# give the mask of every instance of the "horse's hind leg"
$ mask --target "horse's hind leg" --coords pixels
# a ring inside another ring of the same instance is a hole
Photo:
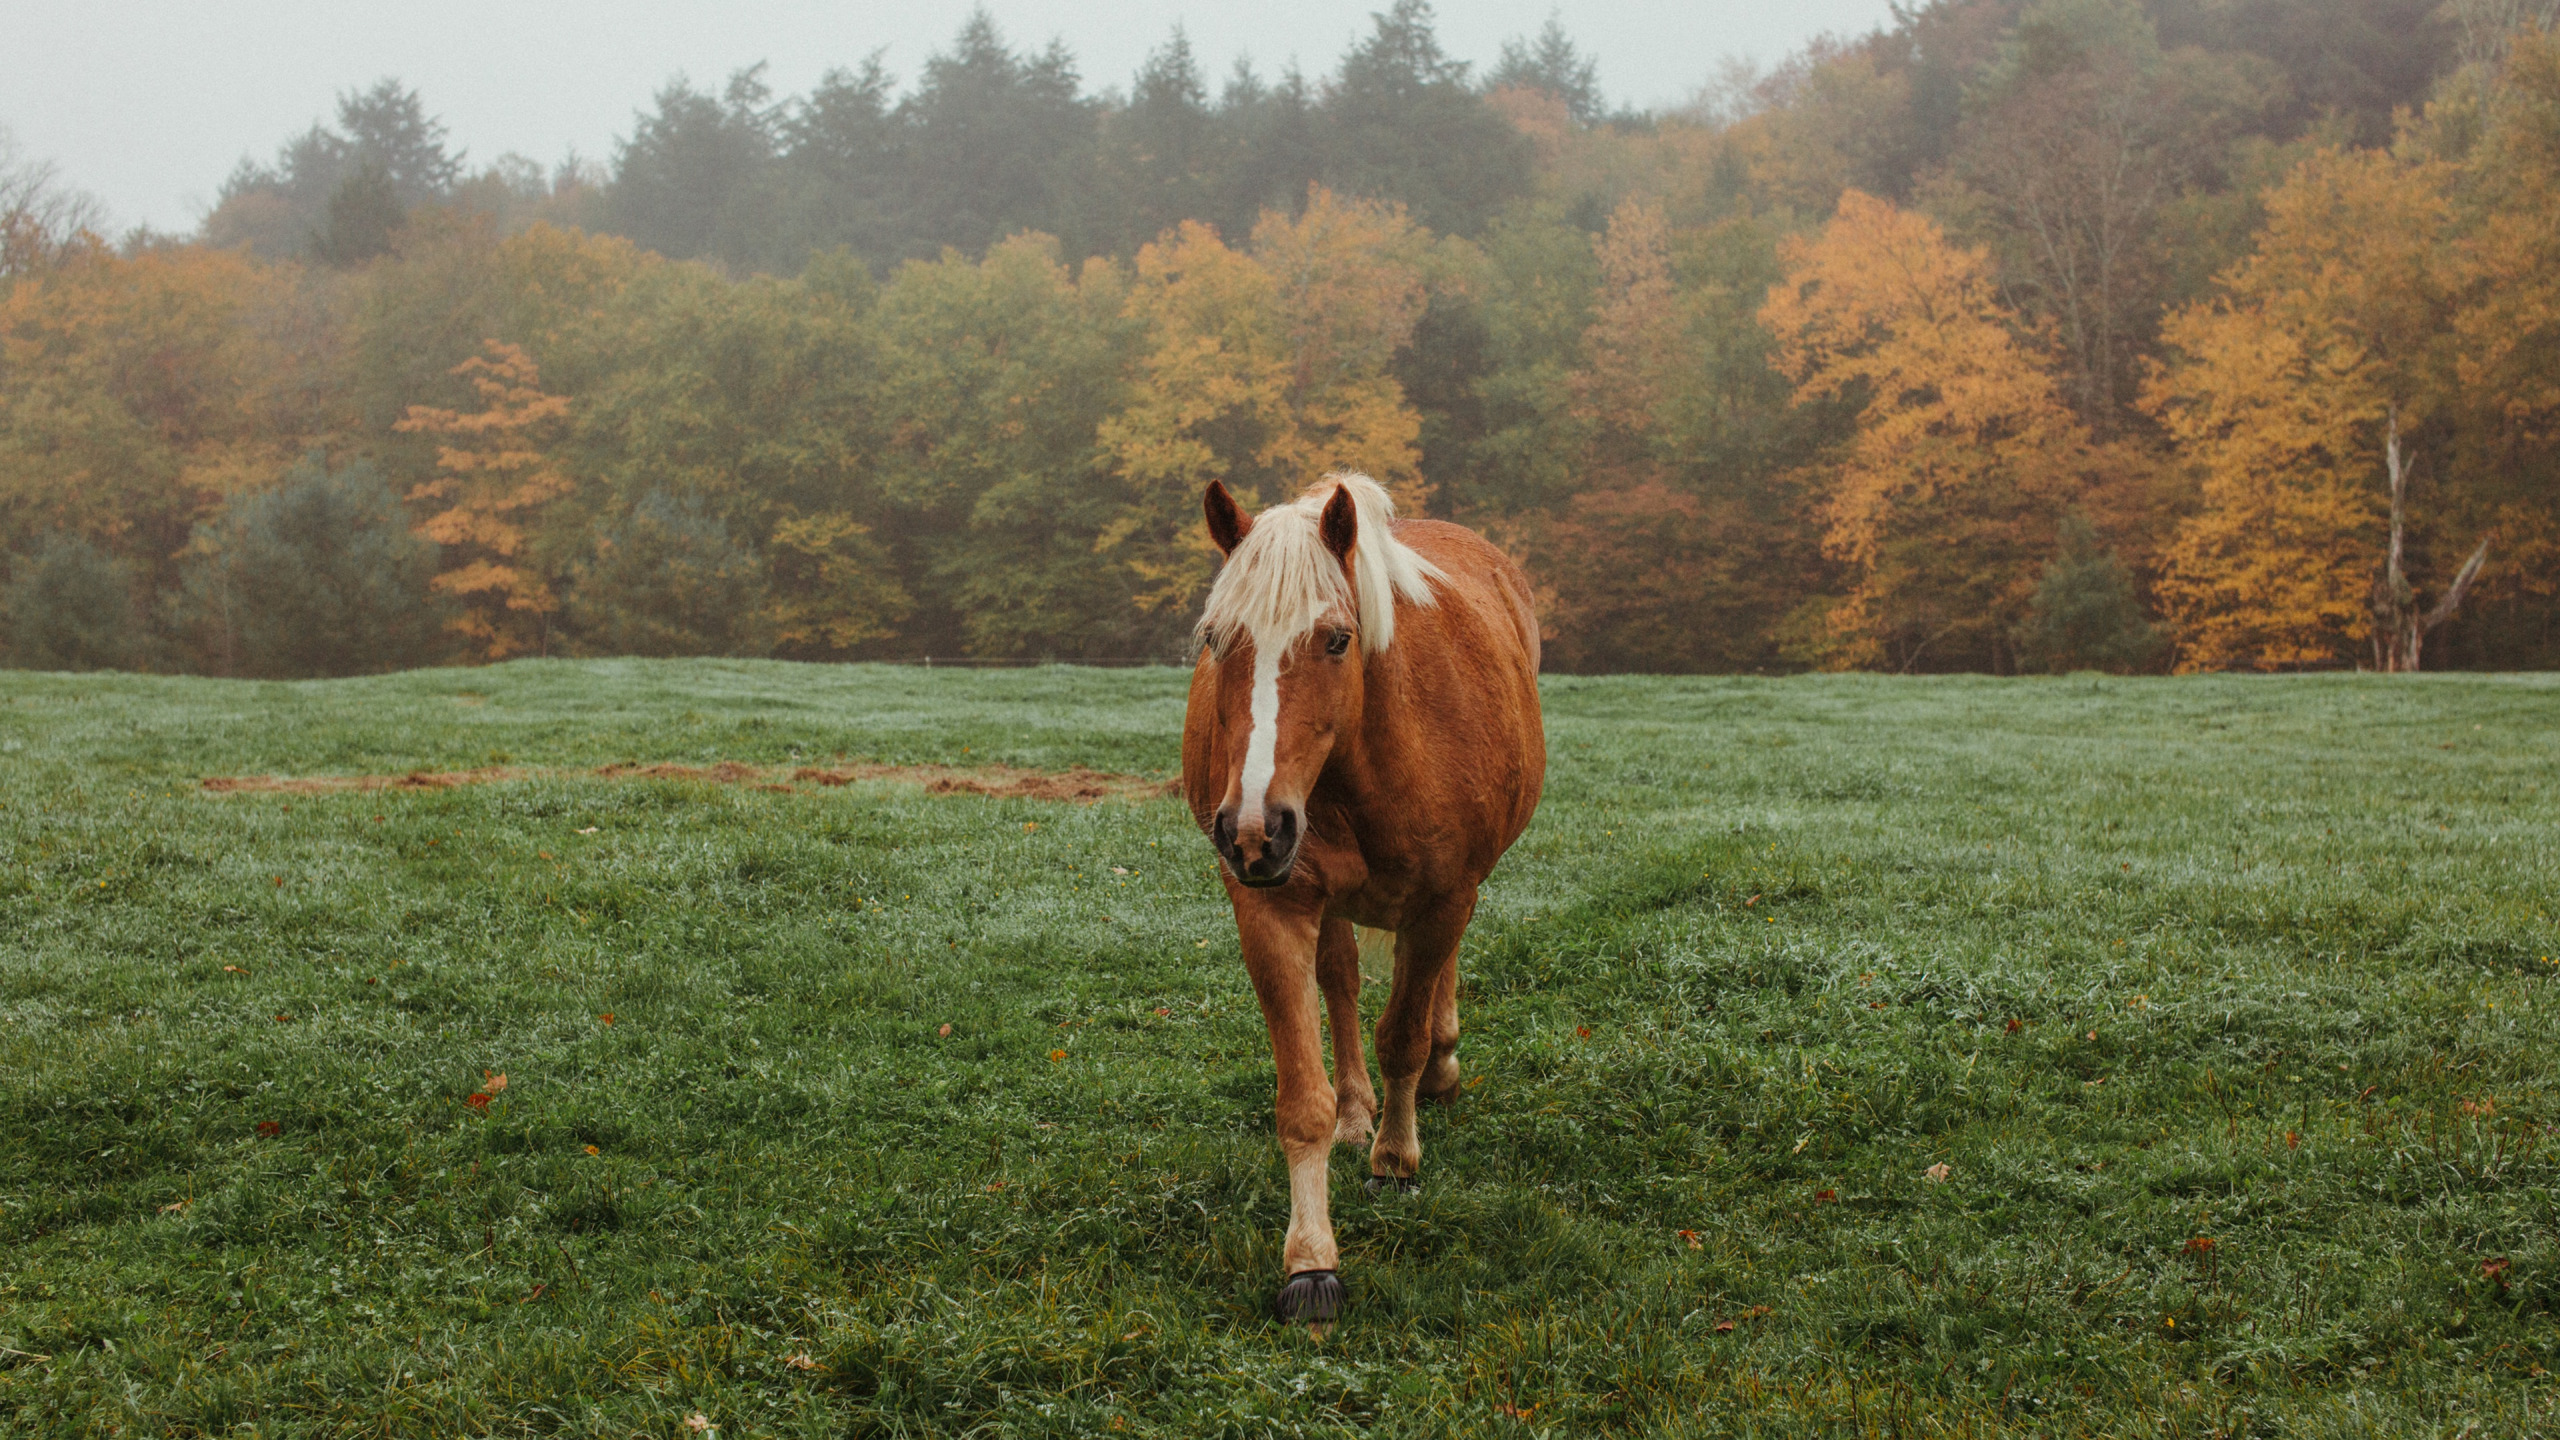
[[[1317,973],[1326,1008],[1332,1046],[1336,1119],[1334,1143],[1359,1146],[1371,1138],[1377,1103],[1368,1070],[1358,1008],[1362,980],[1359,936],[1350,921],[1335,917],[1324,922],[1318,940]]]
[[[1431,1013],[1431,1040],[1429,1056],[1417,1087],[1420,1098],[1442,1103],[1454,1102],[1459,1092],[1461,1075],[1455,1052],[1459,1036],[1459,1026],[1456,1000],[1458,969],[1453,952],[1451,961],[1444,966],[1435,989]]]
[[[1471,893],[1453,900],[1398,932],[1394,981],[1377,1029],[1376,1041],[1383,1091],[1378,1133],[1370,1154],[1373,1188],[1389,1179],[1406,1189],[1419,1167],[1420,1149],[1415,1110],[1427,1077],[1452,1088],[1456,1084],[1454,991],[1456,950],[1474,905]]]

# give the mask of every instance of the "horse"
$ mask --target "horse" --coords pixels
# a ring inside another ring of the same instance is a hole
[[[1275,1311],[1283,1321],[1331,1322],[1344,1304],[1337,1247],[1328,1212],[1331,1146],[1369,1141],[1370,1191],[1418,1187],[1417,1102],[1454,1100],[1459,1089],[1456,955],[1485,878],[1531,820],[1542,789],[1546,753],[1537,683],[1541,646],[1528,579],[1509,555],[1457,524],[1397,519],[1385,489],[1363,474],[1332,474],[1295,499],[1248,518],[1222,483],[1211,481],[1203,500],[1208,536],[1226,556],[1200,616],[1183,738],[1183,789],[1194,818],[1217,852],[1247,968],[1267,1025],[1277,1073],[1276,1123],[1289,1174],[1290,1213]],[[1375,1031],[1383,1107],[1363,1056],[1358,1007],[1363,956],[1393,946],[1391,989]],[[1316,1011],[1320,991],[1335,1058],[1327,1083]]]

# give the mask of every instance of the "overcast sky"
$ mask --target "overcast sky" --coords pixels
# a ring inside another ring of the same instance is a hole
[[[916,0],[894,5],[788,0],[722,4],[656,0],[446,0],[445,4],[287,0],[63,0],[12,5],[0,46],[0,119],[30,156],[56,161],[67,180],[104,200],[114,225],[191,229],[242,156],[268,160],[285,137],[332,113],[335,95],[389,74],[416,88],[474,163],[514,150],[549,165],[570,152],[605,160],[639,108],[674,74],[714,84],[736,68],[766,60],[777,93],[802,93],[830,66],[855,64],[876,48],[903,82],[960,27],[975,0]],[[1730,55],[1772,63],[1820,33],[1860,34],[1888,19],[1889,0],[1619,0],[1560,9],[1549,0],[1445,0],[1438,8],[1441,42],[1454,57],[1489,66],[1505,39],[1535,32],[1553,10],[1598,65],[1612,103],[1658,106],[1682,101]],[[1242,53],[1268,76],[1295,60],[1312,76],[1328,72],[1384,0],[1120,0],[987,0],[986,8],[1017,47],[1065,39],[1090,91],[1125,86],[1145,55],[1181,23],[1214,81]]]

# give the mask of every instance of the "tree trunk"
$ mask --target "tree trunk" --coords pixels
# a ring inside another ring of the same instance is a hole
[[[2422,614],[2416,607],[2415,593],[2404,572],[2406,485],[2411,465],[2401,446],[2395,406],[2390,413],[2386,445],[2390,508],[2389,543],[2383,571],[2374,582],[2370,602],[2374,623],[2372,641],[2376,668],[2386,673],[2413,673],[2420,669],[2425,636],[2450,620],[2484,564],[2490,541],[2485,535],[2436,604]]]

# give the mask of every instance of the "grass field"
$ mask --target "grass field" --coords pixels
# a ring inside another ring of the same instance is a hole
[[[13,1435],[689,1435],[696,1415],[725,1435],[2511,1435],[2560,1432],[2560,1076],[2560,682],[2533,678],[1550,680],[1550,787],[1539,820],[1494,878],[1462,959],[1469,1091],[1424,1119],[1424,1192],[1367,1198],[1360,1155],[1337,1154],[1336,1205],[1351,1310],[1326,1337],[1268,1320],[1285,1209],[1265,1043],[1206,847],[1170,798],[1073,804],[941,795],[893,782],[792,788],[595,776],[609,762],[928,763],[1171,773],[1183,682],[1172,671],[964,673],[704,662],[539,663],[302,685],[0,673],[0,1430]],[[359,775],[492,766],[521,778],[443,790],[214,794],[205,777]]]

